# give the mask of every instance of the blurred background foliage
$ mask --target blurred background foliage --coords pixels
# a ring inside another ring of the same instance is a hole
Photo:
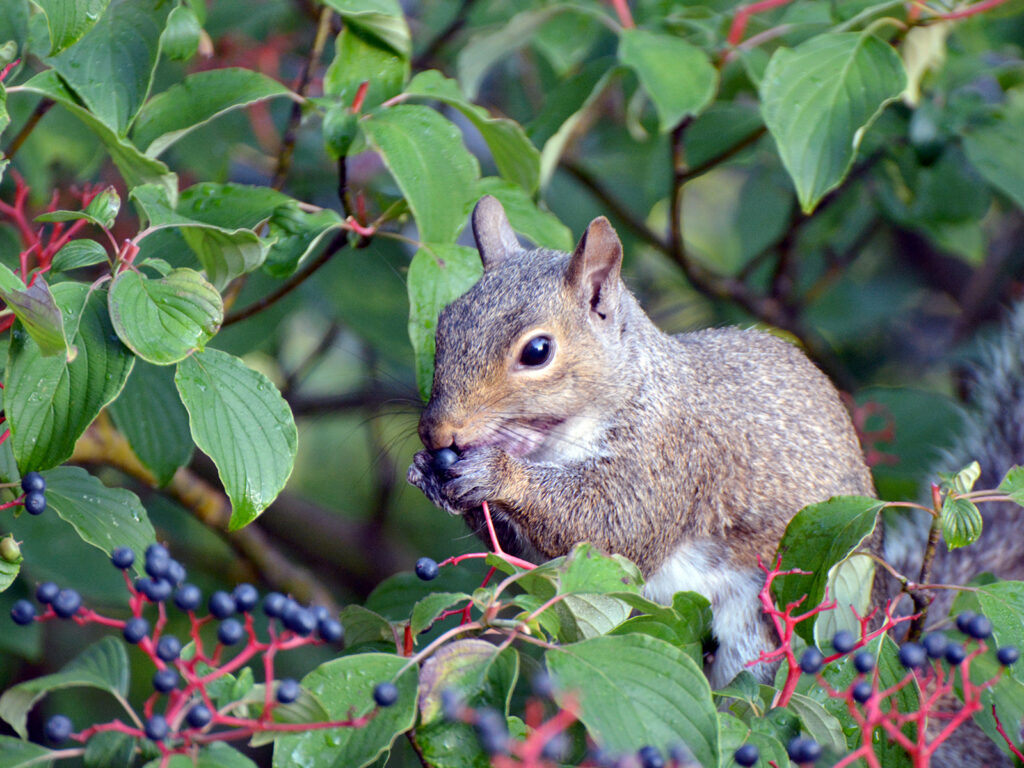
[[[539,148],[577,112],[566,147],[538,201],[578,235],[595,215],[609,215],[625,245],[627,280],[657,323],[669,333],[720,324],[764,324],[799,340],[855,403],[883,498],[916,498],[920,482],[959,427],[963,378],[984,339],[995,331],[1006,307],[1024,297],[1024,18],[1019,1],[958,22],[923,27],[915,46],[904,40],[901,55],[922,65],[918,94],[889,106],[866,134],[848,179],[805,216],[758,110],[755,84],[774,45],[789,45],[876,5],[865,0],[795,3],[750,19],[747,39],[772,29],[774,37],[722,63],[718,100],[687,128],[683,227],[689,258],[726,292],[690,281],[670,251],[653,243],[666,232],[672,176],[672,136],[658,131],[656,116],[628,70],[594,89],[615,55],[616,37],[591,13],[565,12],[564,4],[534,0],[404,0],[413,43],[412,72],[435,68],[458,80],[478,105],[519,122]],[[181,497],[147,488],[115,466],[90,466],[109,485],[127,485],[140,494],[156,529],[204,590],[245,581],[280,587],[251,554],[258,548],[338,605],[363,601],[381,581],[427,554],[437,559],[480,548],[460,522],[431,507],[403,478],[414,450],[420,403],[408,330],[409,302],[405,279],[413,249],[400,241],[374,238],[368,247],[342,249],[300,286],[266,310],[224,328],[211,345],[236,354],[276,382],[293,409],[299,430],[299,456],[286,491],[253,525],[233,534],[183,506]],[[309,0],[195,0],[204,35],[199,53],[186,61],[161,62],[154,93],[201,69],[234,66],[253,68],[291,87],[300,79],[316,34],[321,7]],[[163,157],[187,185],[202,181],[271,185],[290,123],[291,102],[277,99],[228,114],[182,139]],[[89,182],[122,185],[101,144],[74,116],[56,107],[46,112],[17,149],[15,163],[42,208],[52,193]],[[75,584],[94,605],[123,605],[123,584],[101,555],[52,514],[10,523],[16,538],[24,526],[46,531],[46,557],[27,556],[21,580],[0,596],[0,616],[38,580]],[[92,639],[90,631],[54,622],[20,631],[0,630],[0,687],[58,668]],[[311,109],[296,130],[284,191],[301,200],[338,211],[338,166],[324,148],[322,119]],[[639,0],[631,5],[635,21],[707,42],[720,39],[738,5],[730,0]],[[399,193],[376,155],[367,152],[347,158],[347,184],[379,212]],[[1007,125],[1003,157],[971,158],[963,140],[981,116],[997,114]],[[250,275],[233,306],[245,307],[281,286],[280,280],[258,271]],[[442,107],[487,171],[494,167],[483,140],[455,110]],[[5,150],[35,116],[36,102],[12,98]],[[102,712],[108,702],[73,693],[73,703],[54,694],[46,708]],[[308,94],[319,97],[335,48],[330,43],[312,69]],[[19,249],[15,231],[0,221],[0,259],[12,264]],[[190,468],[200,480],[217,484],[213,465],[197,452]],[[0,41],[20,22],[7,2],[0,11]],[[317,663],[312,653],[290,660],[299,675]],[[590,0],[577,5],[610,14],[608,3]],[[8,172],[0,192],[8,200],[14,184]]]

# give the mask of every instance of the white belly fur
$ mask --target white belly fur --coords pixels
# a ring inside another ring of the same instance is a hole
[[[712,629],[719,646],[708,673],[712,688],[722,688],[764,650],[770,649],[761,619],[761,609],[758,595],[763,583],[763,573],[756,569],[741,570],[725,568],[717,563],[713,569],[708,553],[716,545],[706,542],[691,542],[681,546],[647,581],[643,591],[645,596],[662,604],[671,605],[673,595],[679,591],[694,591],[708,598],[712,606]],[[770,681],[775,666],[763,664],[748,668],[762,682]]]

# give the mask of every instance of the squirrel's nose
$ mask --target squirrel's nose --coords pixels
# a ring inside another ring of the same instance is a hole
[[[451,447],[455,444],[455,438],[457,430],[454,425],[437,417],[435,410],[429,407],[422,415],[419,424],[418,431],[422,442],[427,449],[434,450]]]

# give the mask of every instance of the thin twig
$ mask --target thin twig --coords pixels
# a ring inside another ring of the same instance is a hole
[[[54,106],[55,101],[45,98],[39,102],[26,122],[12,140],[4,155],[8,159],[12,159],[21,146],[31,133],[44,115]]]

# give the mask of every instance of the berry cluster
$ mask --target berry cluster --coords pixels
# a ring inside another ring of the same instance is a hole
[[[25,509],[29,514],[38,515],[45,511],[47,504],[45,492],[47,483],[40,473],[32,471],[25,474],[21,481],[21,487],[24,493],[22,503]]]
[[[283,723],[272,720],[274,707],[294,703],[303,691],[295,679],[274,680],[273,667],[275,653],[306,645],[340,642],[344,635],[342,625],[325,606],[305,605],[282,593],[270,592],[261,597],[254,585],[240,584],[231,591],[214,591],[205,602],[208,615],[196,616],[204,601],[201,589],[186,581],[187,571],[161,544],[153,544],[144,551],[143,575],[133,581],[128,572],[136,562],[136,554],[129,548],[115,548],[110,559],[114,566],[123,571],[132,615],[125,620],[104,616],[84,606],[79,593],[50,582],[39,584],[34,595],[42,610],[28,600],[17,600],[11,611],[12,620],[19,626],[55,618],[72,619],[79,624],[95,623],[117,628],[128,643],[139,647],[154,663],[153,691],[133,725],[117,721],[94,725],[75,734],[71,720],[63,714],[54,715],[45,723],[44,736],[51,742],[60,743],[70,739],[83,743],[96,733],[114,731],[154,741],[162,755],[193,754],[199,745],[209,740],[207,733],[218,726],[230,728],[230,738],[244,739],[259,731],[299,731],[319,728],[360,727],[374,717],[375,709],[363,717],[325,723]],[[208,690],[211,683],[248,665],[259,655],[267,681],[262,711],[257,717],[238,717],[230,711],[230,703],[218,709]],[[191,630],[185,646],[179,637],[165,632],[169,602],[188,616]],[[372,693],[378,708],[396,704],[400,692],[392,682],[381,682]],[[258,605],[268,619],[266,640],[258,638],[253,617]],[[216,646],[208,652],[204,643],[202,627],[216,622]],[[237,652],[230,659],[225,655],[232,646]],[[155,619],[145,616],[155,608]]]

